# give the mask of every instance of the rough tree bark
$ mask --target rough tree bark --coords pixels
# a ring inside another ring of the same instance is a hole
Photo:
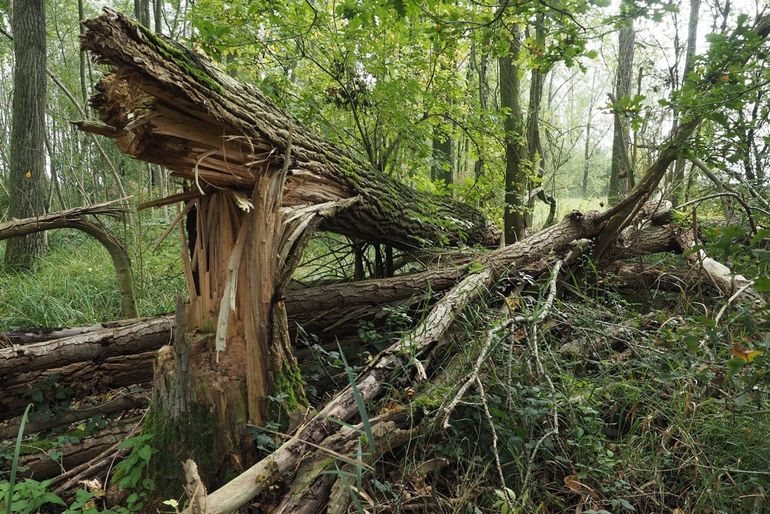
[[[45,212],[45,118],[46,96],[46,45],[45,0],[29,0],[14,3],[11,23],[14,34],[14,54],[15,58],[11,133],[10,140],[9,173],[7,187],[9,194],[9,217],[14,218],[24,218],[41,215]],[[5,264],[13,269],[29,269],[35,259],[43,255],[45,248],[44,233],[31,233],[11,240],[6,245]]]
[[[614,118],[611,169],[608,190],[608,205],[615,205],[628,189],[629,179],[634,170],[628,168],[628,147],[630,139],[628,123],[624,115],[617,113]],[[632,82],[635,36],[633,22],[629,20],[621,26],[618,38],[618,61],[615,84],[614,101],[619,102],[630,95]]]
[[[504,241],[506,245],[525,238],[526,226],[526,203],[524,199],[527,185],[527,176],[524,162],[526,158],[526,148],[523,143],[524,137],[524,123],[519,100],[521,87],[517,67],[514,63],[518,61],[521,45],[521,28],[517,23],[510,28],[511,40],[508,53],[499,57],[498,61],[500,73],[500,99],[502,107],[510,109],[504,120],[505,136],[505,200],[504,223]]]

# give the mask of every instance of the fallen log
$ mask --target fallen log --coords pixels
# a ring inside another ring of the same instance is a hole
[[[194,52],[163,36],[153,33],[119,13],[106,9],[102,16],[83,22],[88,29],[80,44],[101,62],[112,66],[112,73],[100,81],[91,103],[106,126],[95,127],[93,123],[80,123],[80,129],[112,137],[123,152],[141,160],[163,165],[196,184],[195,190],[203,194],[201,185],[248,190],[255,185],[254,163],[271,162],[278,169],[291,139],[292,161],[283,193],[283,206],[315,204],[359,196],[360,201],[323,222],[321,228],[357,238],[407,249],[460,243],[496,246],[501,233],[477,210],[447,198],[418,192],[383,174],[301,126],[293,117],[279,108],[257,89],[240,83]]]
[[[93,325],[77,327],[30,327],[19,330],[2,333],[0,333],[0,348],[44,342],[47,342],[68,337],[86,334],[104,329],[115,329],[137,323],[137,318],[98,323]]]
[[[72,423],[93,417],[97,415],[108,416],[112,414],[129,410],[147,407],[148,399],[143,395],[123,395],[99,404],[67,411],[45,420],[27,422],[25,426],[25,436],[53,428],[72,424]],[[20,428],[20,422],[18,420],[0,427],[0,439],[7,439],[16,437]]]
[[[38,480],[43,480],[55,477],[67,471],[89,461],[128,437],[130,433],[136,429],[139,419],[122,422],[118,425],[96,433],[76,443],[71,443],[55,449],[61,457],[55,460],[49,458],[47,451],[40,449],[36,452],[25,455],[19,459],[20,475]],[[36,450],[37,448],[23,444],[22,447],[25,451]]]
[[[158,349],[171,341],[174,319],[171,314],[154,318],[142,318],[69,329],[41,329],[19,333],[0,334],[0,340],[12,343],[21,340],[30,344],[19,347],[0,348],[0,379],[26,372],[56,368],[75,363]],[[435,270],[394,277],[328,285],[310,288],[289,290],[284,299],[291,326],[300,325],[308,333],[321,335],[325,332],[337,329],[342,322],[370,320],[386,306],[402,303],[410,304],[432,298],[452,286],[463,275],[463,267],[447,270]]]
[[[112,207],[113,201],[99,204],[71,209],[47,214],[32,218],[16,219],[0,224],[0,240],[53,229],[70,228],[85,232],[100,242],[109,253],[115,269],[121,300],[121,315],[126,318],[134,318],[138,316],[134,291],[134,287],[130,259],[124,245],[112,233],[99,223],[89,220],[87,216],[104,215],[116,217],[124,213],[125,209]]]
[[[136,354],[111,357],[99,362],[91,361],[78,362],[59,368],[23,373],[3,381],[3,393],[0,397],[0,420],[6,419],[19,415],[30,402],[30,394],[37,390],[45,403],[56,403],[69,398],[76,398],[108,391],[121,387],[151,382],[153,374],[153,364],[156,354],[156,349]],[[57,392],[65,392],[64,398],[57,399]]]
[[[168,316],[151,319],[146,319],[112,328],[103,329],[46,342],[36,343],[15,348],[5,348],[0,351],[0,381],[19,374],[58,368],[74,363],[86,361],[103,361],[112,357],[135,354],[157,349],[164,344],[168,343],[171,326]]]

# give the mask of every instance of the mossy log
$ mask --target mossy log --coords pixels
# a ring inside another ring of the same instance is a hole
[[[141,160],[160,164],[193,181],[201,193],[209,186],[250,191],[256,182],[255,163],[268,163],[272,169],[280,168],[284,152],[291,138],[292,160],[283,194],[283,206],[309,205],[359,196],[362,201],[323,222],[322,228],[357,238],[409,249],[422,247],[460,244],[494,246],[499,242],[499,230],[477,210],[447,198],[418,192],[384,175],[342,149],[334,146],[304,127],[256,88],[238,82],[205,58],[169,39],[145,29],[120,13],[108,10],[101,16],[84,22],[87,29],[81,45],[101,62],[111,66],[113,72],[101,81],[91,102],[106,126],[96,127],[91,123],[79,125],[82,129],[108,136],[115,140],[122,151]]]

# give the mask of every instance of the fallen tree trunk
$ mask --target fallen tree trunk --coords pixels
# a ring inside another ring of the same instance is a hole
[[[77,327],[31,327],[15,331],[0,333],[0,348],[31,344],[43,342],[49,342],[58,339],[91,333],[105,329],[111,330],[135,324],[139,321],[134,317],[133,319],[128,319],[98,323],[93,325]]]
[[[460,243],[493,246],[498,245],[500,233],[479,211],[447,198],[418,192],[385,175],[307,130],[255,88],[241,84],[200,56],[171,40],[141,27],[119,13],[107,9],[102,16],[83,22],[88,29],[81,45],[114,71],[98,84],[98,94],[90,100],[107,127],[81,123],[81,129],[112,137],[123,152],[142,160],[160,164],[195,182],[200,193],[205,185],[249,191],[255,184],[254,161],[273,162],[273,167],[280,168],[282,156],[291,139],[292,161],[283,194],[283,206],[314,204],[359,196],[362,200],[323,222],[323,228],[353,237],[407,249]]]
[[[174,319],[170,314],[154,318],[144,318],[69,329],[44,329],[19,333],[0,334],[0,338],[8,344],[21,340],[30,343],[20,347],[9,346],[0,349],[0,379],[26,372],[56,368],[75,363],[158,349],[171,341]],[[326,285],[312,288],[291,290],[287,292],[284,301],[292,326],[299,325],[308,333],[321,335],[325,332],[335,330],[342,322],[370,320],[387,305],[418,302],[439,294],[452,286],[463,274],[462,267],[449,270],[429,271],[395,277]]]
[[[20,474],[38,480],[43,480],[55,477],[92,459],[127,438],[137,426],[139,419],[134,419],[94,434],[77,443],[68,444],[56,449],[61,455],[60,459],[54,460],[48,458],[48,454],[44,450],[23,456],[19,461]],[[22,445],[23,450],[36,449]]]
[[[125,212],[122,208],[109,207],[115,202],[108,202],[100,204],[76,208],[31,218],[15,219],[0,225],[0,240],[53,229],[70,228],[82,231],[97,239],[109,253],[115,269],[121,300],[121,315],[126,318],[134,318],[138,316],[135,297],[132,270],[129,256],[123,244],[109,231],[101,225],[87,219],[87,216],[103,215],[112,216],[117,216]]]
[[[88,361],[103,361],[112,357],[137,354],[157,349],[170,341],[169,337],[172,326],[169,317],[139,320],[133,323],[113,328],[102,329],[51,341],[31,344],[16,348],[7,348],[0,350],[0,381],[19,374],[58,368],[74,363]]]
[[[156,354],[156,349],[136,354],[111,357],[98,362],[92,361],[77,362],[60,368],[24,373],[5,380],[3,384],[3,394],[0,398],[0,420],[18,416],[30,402],[30,395],[39,393],[43,403],[56,403],[62,401],[61,397],[57,398],[57,392],[63,392],[65,396],[75,398],[136,384],[149,383],[153,378],[153,364]]]
[[[32,434],[53,428],[63,426],[99,415],[106,416],[116,413],[134,409],[145,408],[148,402],[147,397],[140,395],[123,395],[93,406],[70,410],[46,420],[26,422],[24,435]],[[20,428],[20,421],[16,421],[0,428],[0,439],[7,439],[16,437]]]

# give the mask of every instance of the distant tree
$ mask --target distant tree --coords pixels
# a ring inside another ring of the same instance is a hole
[[[628,147],[630,138],[628,123],[624,116],[616,114],[614,124],[611,169],[608,191],[608,203],[612,205],[616,204],[620,198],[628,189],[633,171],[629,166]],[[615,108],[619,110],[624,98],[628,98],[631,92],[632,83],[635,35],[633,23],[630,19],[622,25],[619,32],[618,61],[616,74],[614,98],[617,104]]]
[[[521,30],[519,25],[514,23],[511,28],[509,51],[499,57],[500,81],[500,98],[501,106],[508,110],[504,119],[505,137],[505,189],[504,234],[505,245],[525,238],[526,222],[524,194],[527,188],[526,157],[526,150],[524,134],[524,122],[520,102],[521,85],[517,66],[513,64],[518,61],[521,48]]]
[[[25,218],[44,214],[46,184],[45,165],[46,56],[45,0],[26,0],[15,2],[12,11],[11,25],[14,35],[14,52],[15,60],[12,108],[12,123],[10,141],[9,171],[7,188],[10,194],[9,213],[10,218]],[[29,269],[36,258],[41,257],[46,249],[43,233],[36,233],[8,240],[4,263],[14,269]]]
[[[684,81],[692,70],[694,65],[694,60],[697,41],[697,32],[700,7],[700,0],[690,0],[690,11],[688,27],[688,34],[683,80]],[[685,158],[680,158],[675,163],[673,179],[673,191],[672,200],[675,206],[682,202],[686,193],[686,183],[684,174],[685,164]]]

